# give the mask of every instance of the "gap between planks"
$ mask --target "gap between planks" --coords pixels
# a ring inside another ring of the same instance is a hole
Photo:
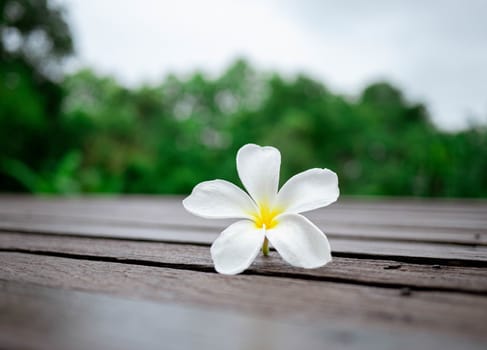
[[[487,299],[479,296],[451,293],[440,293],[415,291],[404,297],[393,290],[362,286],[252,275],[225,276],[192,271],[119,264],[108,262],[75,260],[58,257],[2,252],[0,256],[0,280],[35,284],[48,287],[98,292],[165,302],[176,302],[207,306],[218,309],[228,309],[256,315],[271,315],[276,319],[286,320],[298,324],[311,324],[333,320],[365,325],[378,325],[390,331],[402,329],[475,337],[486,340],[487,310]]]
[[[106,207],[88,203],[82,207],[73,206],[69,201],[62,205],[51,206],[40,203],[32,206],[27,205],[23,207],[9,206],[0,206],[0,215],[5,216],[19,214],[33,215],[51,217],[64,217],[76,219],[118,222],[128,224],[132,223],[175,224],[182,222],[190,222],[196,225],[201,225],[209,222],[186,213],[179,202],[171,205],[160,205],[154,204],[141,207],[134,207],[124,204],[123,199],[117,207]],[[336,211],[332,207],[305,213],[311,219],[319,223],[324,222],[336,225],[342,224],[366,226],[380,226],[406,228],[410,227],[415,228],[451,230],[453,229],[485,233],[487,222],[487,207],[484,213],[454,215],[449,213],[434,213],[422,212],[418,213],[398,212],[377,212],[366,210],[359,211],[345,208]],[[215,221],[209,224],[215,226]]]
[[[334,260],[323,268],[310,270],[293,268],[279,258],[276,252],[272,252],[270,257],[259,256],[247,272],[249,274],[268,275],[301,279],[365,285],[391,289],[406,288],[428,291],[458,292],[483,295],[487,295],[487,268],[478,268],[457,267],[442,265],[425,265],[386,260],[379,260],[369,257],[360,259],[334,256]],[[199,246],[172,244],[86,238],[33,235],[14,233],[2,233],[0,237],[0,250],[6,251],[55,256],[85,260],[94,260],[180,269],[187,269],[205,272],[214,272],[213,265],[208,248]]]
[[[440,263],[452,265],[479,266],[477,267],[487,266],[487,246],[463,246],[448,244],[433,244],[421,242],[396,242],[377,240],[372,241],[347,239],[330,237],[333,252],[337,255],[346,256],[347,254],[358,257],[363,256],[386,259],[399,259],[403,261],[413,261],[419,263]],[[212,233],[207,231],[159,229],[136,229],[128,227],[96,226],[51,225],[47,227],[33,224],[20,230],[17,224],[10,228],[0,228],[0,232],[11,232],[36,233],[48,235],[109,238],[126,240],[168,242],[192,244],[209,245],[218,236],[219,232]]]
[[[400,205],[401,201],[393,201],[385,199],[381,201],[352,201],[344,199],[322,210],[313,211],[308,213],[313,220],[319,220],[324,219],[330,222],[336,221],[340,223],[347,222],[363,225],[372,224],[387,224],[399,226],[428,227],[436,227],[485,230],[487,223],[487,201],[476,201],[477,205],[471,205],[470,202],[460,201],[458,205],[463,210],[457,213],[449,211],[448,201],[443,200],[431,201],[412,201],[407,210]],[[195,219],[185,212],[181,204],[182,197],[167,198],[167,196],[139,199],[128,196],[112,198],[97,198],[89,197],[74,199],[42,197],[6,197],[0,195],[0,212],[6,214],[16,212],[34,214],[57,214],[61,213],[78,216],[86,219],[90,217],[98,218],[119,217],[138,220],[143,219],[153,221],[163,222],[174,217],[185,217],[190,220]],[[164,219],[164,213],[170,214]],[[378,204],[382,209],[377,209]]]
[[[182,231],[188,231],[221,232],[230,222],[226,221],[222,222],[201,221],[189,219],[172,219],[174,223],[164,223],[153,221],[133,221],[122,218],[94,218],[90,217],[82,218],[75,216],[61,215],[63,216],[39,214],[0,213],[0,229],[28,229],[34,227],[41,229],[59,229],[65,226],[68,230],[74,226],[79,228],[84,227],[113,227],[149,230],[167,229]],[[487,235],[479,230],[460,230],[451,228],[447,229],[428,228],[394,227],[379,225],[364,225],[323,223],[315,222],[330,237],[363,240],[385,240],[401,242],[414,242],[437,243],[455,244],[469,246],[483,245],[487,246]]]

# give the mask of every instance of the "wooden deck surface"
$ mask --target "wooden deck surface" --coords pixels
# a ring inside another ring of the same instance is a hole
[[[283,262],[274,250],[269,257],[259,256],[249,270],[238,276],[222,276],[214,271],[208,246],[230,222],[199,219],[185,212],[180,197],[105,197],[68,199],[2,195],[0,199],[0,348],[15,349],[359,349],[487,349],[487,201],[460,200],[360,199],[345,198],[331,206],[306,215],[328,234],[333,253],[333,262],[324,267],[313,270],[294,268]]]

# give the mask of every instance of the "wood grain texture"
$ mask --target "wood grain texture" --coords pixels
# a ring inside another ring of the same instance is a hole
[[[284,262],[275,251],[267,257],[259,256],[247,273],[266,275],[276,275],[293,278],[320,280],[378,286],[386,288],[408,287],[412,289],[453,291],[469,293],[487,294],[487,268],[418,264],[405,263],[391,260],[363,259],[340,257],[334,257],[333,261],[324,267],[310,270],[295,268]],[[83,259],[96,259],[149,265],[168,266],[174,268],[213,271],[213,265],[208,247],[193,245],[172,244],[157,242],[145,242],[58,236],[47,236],[32,234],[0,233],[0,250],[20,251],[39,254],[62,254]]]
[[[114,296],[47,288],[27,283],[0,281],[0,343],[4,348],[13,349],[79,350],[92,349],[122,350],[129,349],[210,349],[214,350],[241,349],[267,349],[271,350],[304,349],[346,349],[353,350],[372,349],[376,350],[421,348],[446,350],[453,349],[482,349],[484,340],[471,337],[432,334],[427,332],[400,330],[390,333],[383,329],[368,325],[359,329],[325,319],[316,323],[303,325],[290,323],[267,315],[262,317],[225,310],[216,310],[193,305],[155,302],[146,300],[121,298]]]
[[[99,237],[124,239],[203,244],[208,245],[216,239],[220,231],[210,228],[186,227],[134,227],[93,224],[87,223],[81,224],[58,222],[18,222],[2,221],[0,225],[1,231],[13,231],[17,232]],[[485,266],[487,262],[487,246],[473,245],[440,244],[421,242],[398,242],[378,239],[368,240],[333,237],[329,237],[334,254],[356,254],[395,259],[403,258],[407,260],[430,259],[432,263],[438,262],[447,264],[469,264],[475,266]]]
[[[0,348],[76,349],[95,348],[114,349],[151,348],[213,349],[290,348],[365,349],[484,349],[487,343],[487,200],[433,200],[345,198],[325,209],[307,213],[308,217],[328,234],[333,250],[333,262],[322,268],[311,270],[294,268],[283,262],[274,250],[268,258],[260,256],[245,274],[232,277],[215,274],[208,246],[232,220],[205,220],[189,215],[181,206],[181,197],[124,196],[61,199],[11,195],[0,195]]]
[[[186,241],[191,240],[202,243],[210,241],[215,238],[194,237],[195,232],[219,233],[230,224],[232,220],[207,220],[195,217],[184,210],[181,204],[182,197],[135,197],[127,196],[120,199],[116,197],[82,198],[63,199],[55,198],[37,198],[2,195],[0,199],[0,230],[32,230],[32,225],[45,232],[65,231],[69,233],[94,233],[99,232],[103,235],[114,228],[126,238],[126,232],[136,231],[141,235],[141,239],[157,237],[157,232],[176,229],[191,234],[180,237]],[[402,242],[443,243],[470,246],[487,246],[487,201],[452,201],[382,200],[378,201],[350,199],[344,199],[326,208],[305,214],[332,238]]]
[[[74,225],[81,226],[114,226],[137,229],[152,230],[162,228],[177,228],[183,230],[197,230],[220,232],[233,221],[230,220],[203,220],[183,213],[183,217],[179,216],[165,215],[159,220],[130,219],[124,214],[110,218],[92,217],[80,217],[76,215],[70,215],[64,212],[60,214],[25,213],[19,212],[4,213],[0,212],[0,229],[11,229],[29,227],[29,223],[36,223],[46,227],[63,225],[68,226]],[[394,226],[379,224],[356,224],[345,221],[337,223],[321,218],[315,212],[313,220],[329,237],[355,239],[377,239],[395,241],[404,241],[459,244],[466,245],[487,245],[487,234],[481,230],[460,230],[456,228]]]
[[[252,275],[225,276],[217,274],[148,266],[141,266],[55,257],[3,252],[0,256],[0,280],[34,284],[48,287],[106,293],[123,297],[140,298],[156,301],[187,304],[254,315],[261,317],[267,316],[295,324],[305,325],[331,321],[347,324],[351,327],[374,326],[391,332],[398,330],[420,331],[427,329],[430,334],[444,334],[487,340],[487,298],[463,294],[419,291],[404,295],[398,290],[316,281],[303,281],[295,279]]]
[[[402,201],[384,200],[373,206],[374,201],[363,201],[340,199],[340,201],[328,207],[308,213],[311,219],[320,221],[322,219],[327,222],[335,224],[372,225],[381,225],[399,227],[441,228],[446,230],[457,229],[487,233],[487,201],[455,201],[457,209],[453,210],[447,205],[448,201],[412,201],[405,207]],[[125,223],[133,221],[137,222],[168,223],[184,224],[182,217],[198,225],[203,225],[209,221],[196,218],[185,212],[181,203],[182,197],[134,197],[126,196],[122,199],[114,198],[81,198],[77,199],[41,198],[0,196],[0,213],[9,214],[15,213],[36,214],[77,217],[85,219],[114,220],[121,220]]]

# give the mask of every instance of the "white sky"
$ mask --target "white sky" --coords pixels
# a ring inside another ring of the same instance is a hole
[[[413,0],[407,1],[385,0],[368,1],[356,0],[199,0],[60,0],[66,7],[69,21],[74,33],[77,50],[76,66],[90,66],[99,72],[114,75],[123,83],[133,85],[145,82],[158,82],[168,73],[189,73],[199,68],[211,74],[221,73],[236,57],[245,57],[259,69],[272,69],[288,75],[298,72],[305,72],[322,81],[334,91],[350,95],[357,94],[366,84],[379,79],[387,79],[404,90],[409,98],[426,103],[435,122],[444,129],[464,128],[471,121],[487,122],[487,0]]]

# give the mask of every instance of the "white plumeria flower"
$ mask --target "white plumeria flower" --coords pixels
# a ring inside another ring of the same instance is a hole
[[[294,266],[306,268],[316,268],[324,265],[331,261],[331,250],[328,240],[323,232],[300,213],[326,206],[336,201],[339,195],[338,180],[337,176],[333,171],[326,169],[311,169],[298,174],[289,179],[278,192],[278,188],[281,157],[279,150],[270,146],[263,147],[253,144],[247,144],[238,151],[236,160],[238,174],[248,194],[230,182],[222,180],[207,181],[197,185],[183,203],[186,210],[198,216],[215,219],[232,218],[242,219],[226,228],[211,246],[211,254],[217,272],[224,274],[237,274],[248,268],[261,250],[267,256],[269,240],[285,261]]]

